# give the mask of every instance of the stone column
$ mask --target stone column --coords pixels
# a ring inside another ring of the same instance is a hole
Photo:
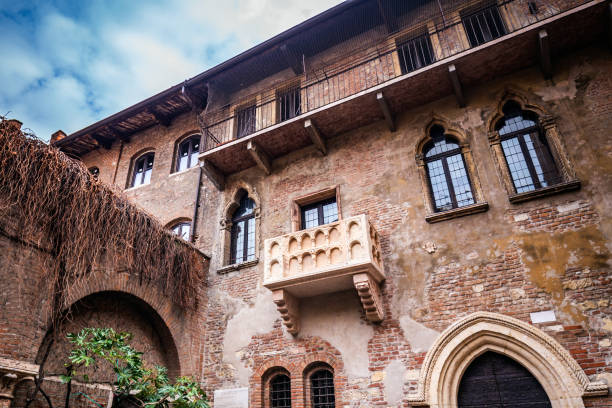
[[[26,362],[4,358],[0,358],[0,408],[9,408],[14,397],[14,392],[16,385],[23,381],[34,381],[38,373],[39,367],[38,365]]]

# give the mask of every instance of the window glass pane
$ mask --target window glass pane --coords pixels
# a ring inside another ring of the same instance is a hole
[[[328,370],[320,370],[311,375],[311,395],[313,408],[335,408],[335,400],[333,378],[333,374]]]
[[[185,240],[189,240],[190,228],[191,223],[180,223],[173,227],[172,230],[176,235]]]
[[[256,106],[254,105],[237,111],[236,115],[237,121],[237,138],[240,138],[246,136],[255,132],[256,116]]]
[[[319,225],[318,212],[318,207],[315,207],[304,211],[303,218],[304,216],[304,228],[308,229],[309,228],[315,227]]]
[[[278,375],[271,380],[270,385],[270,404],[272,408],[291,408],[291,397],[290,380],[288,376],[284,375]]]
[[[526,160],[519,143],[518,137],[512,137],[501,142],[502,147],[517,193],[519,193],[534,190],[535,186],[529,171]]]
[[[245,224],[244,220],[239,222],[235,223],[233,227],[234,231],[235,253],[233,258],[235,262],[243,262],[244,254],[244,238],[245,240],[244,234]]]
[[[449,189],[443,167],[441,158],[438,160],[432,161],[427,163],[428,174],[430,181],[436,211],[452,209],[452,202]]]
[[[459,148],[458,144],[451,141],[447,141],[444,137],[442,139],[434,142],[425,153],[425,157],[431,157],[436,155],[442,153],[454,150]]]
[[[152,170],[152,168],[150,168],[146,170],[144,174],[144,178],[142,184],[149,184],[150,182]]]
[[[238,208],[234,214],[233,218],[235,219],[252,213],[254,208],[254,201],[247,196],[246,195],[241,199],[239,208]]]
[[[446,158],[454,191],[457,204],[458,207],[469,205],[474,203],[474,201],[468,176],[464,164],[463,159],[461,154],[457,154]]]
[[[515,132],[520,130],[534,127],[537,125],[534,121],[524,117],[520,116],[505,119],[504,124],[499,130],[499,135],[502,136],[509,133]]]
[[[323,224],[326,224],[337,221],[338,219],[337,203],[335,201],[330,203],[326,204],[323,205]]]
[[[246,260],[253,260],[255,257],[255,218],[253,217],[248,219],[248,236],[247,247]]]
[[[198,162],[199,149],[200,139],[199,137],[192,139],[192,151],[189,166],[192,167],[196,166]]]

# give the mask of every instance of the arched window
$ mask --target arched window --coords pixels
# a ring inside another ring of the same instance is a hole
[[[141,156],[135,161],[133,170],[133,174],[132,178],[131,187],[148,184],[150,183],[151,176],[154,160],[154,153],[150,152],[145,154]]]
[[[431,140],[426,144],[423,151],[431,195],[434,203],[434,211],[439,212],[470,205],[475,203],[471,185],[460,146],[454,138],[445,134],[443,126],[433,125],[430,131]]]
[[[316,371],[310,375],[310,392],[312,408],[335,408],[335,395],[333,373],[328,368],[323,368]]]
[[[497,122],[496,127],[500,139],[503,152],[516,193],[520,193],[548,187],[563,181],[552,156],[551,151],[540,127],[537,115],[531,112],[521,110],[520,105],[510,99],[502,108],[504,117]]]
[[[269,388],[270,408],[291,408],[291,392],[290,379],[288,375],[282,374],[278,374],[270,381]]]
[[[171,229],[176,235],[183,239],[187,241],[189,240],[191,225],[191,223],[187,221],[183,221],[173,225]]]
[[[99,168],[94,166],[88,169],[89,173],[97,180],[99,176]]]
[[[233,264],[249,261],[255,259],[255,214],[254,212],[255,202],[245,193],[240,200],[238,207],[232,216],[230,255],[230,263]]]
[[[177,149],[177,153],[175,171],[182,171],[188,169],[197,165],[201,138],[200,135],[193,135],[182,141],[179,145]]]

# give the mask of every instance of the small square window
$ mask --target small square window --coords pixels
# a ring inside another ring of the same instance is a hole
[[[301,207],[301,211],[302,229],[306,229],[338,221],[338,210],[336,197],[335,197],[306,205]]]

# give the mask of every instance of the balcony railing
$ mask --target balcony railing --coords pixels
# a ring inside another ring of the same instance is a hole
[[[377,46],[358,51],[336,63],[315,71],[308,72],[301,84],[280,90],[269,89],[236,101],[222,109],[207,113],[200,121],[205,135],[200,152],[205,152],[231,141],[265,129],[282,122],[310,112],[434,63],[448,58],[497,38],[507,35],[587,2],[587,0],[507,0],[498,2],[466,1],[453,3],[452,8],[440,8],[439,15],[413,20],[420,23],[409,25],[411,35],[400,35],[388,38]]]
[[[373,321],[382,321],[382,311],[378,286],[385,278],[378,234],[364,214],[328,224],[265,240],[264,285],[274,292],[275,300],[289,330],[293,328],[297,331],[297,303],[296,299],[356,288],[364,307],[367,318]]]

